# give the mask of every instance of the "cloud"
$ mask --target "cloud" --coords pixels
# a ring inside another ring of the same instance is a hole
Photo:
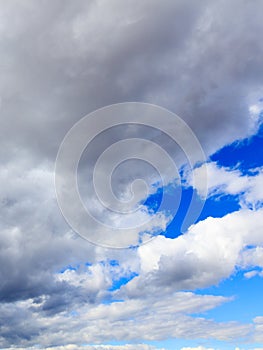
[[[261,317],[256,318],[254,324],[240,324],[236,322],[219,323],[196,315],[216,307],[232,299],[219,296],[199,295],[189,292],[175,292],[176,290],[201,288],[216,283],[232,274],[246,250],[246,246],[262,244],[261,230],[262,224],[262,208],[257,211],[243,210],[230,214],[222,218],[209,218],[191,227],[188,233],[174,240],[158,237],[148,244],[140,247],[138,251],[141,263],[139,274],[119,290],[102,294],[99,298],[92,299],[91,287],[100,293],[108,287],[112,277],[110,269],[114,270],[114,264],[103,269],[104,264],[88,266],[86,272],[82,269],[72,270],[68,269],[61,274],[56,275],[60,281],[64,281],[65,295],[68,299],[64,299],[63,292],[57,291],[56,298],[47,295],[37,299],[29,299],[12,303],[12,309],[5,303],[1,303],[1,315],[5,328],[2,347],[14,344],[28,346],[38,343],[46,347],[52,344],[78,343],[79,339],[87,343],[106,342],[113,338],[125,341],[133,341],[140,338],[142,332],[144,340],[160,340],[172,337],[189,339],[202,338],[210,338],[227,341],[245,338],[261,339]],[[17,314],[26,319],[26,323],[21,323],[14,315]],[[119,275],[123,275],[120,258]],[[125,254],[121,257],[125,262]],[[52,328],[52,336],[48,330]],[[70,288],[74,287],[71,295]],[[99,332],[103,328],[103,335]],[[162,294],[160,299],[160,289]]]
[[[183,350],[216,350],[212,348],[208,348],[201,346],[197,346],[199,347],[184,347],[180,349]]]
[[[263,177],[262,167],[259,167],[250,171],[255,173],[251,175],[244,175],[237,169],[232,169],[218,166],[215,162],[210,162],[195,169],[193,173],[198,180],[198,186],[195,186],[191,178],[193,174],[189,174],[188,183],[193,186],[201,197],[205,195],[207,190],[206,186],[206,182],[201,180],[206,176],[209,196],[222,195],[227,194],[239,197],[239,202],[242,207],[250,207],[255,208],[261,205],[263,200],[263,193],[262,189]],[[203,183],[205,187],[201,187]]]
[[[215,283],[231,274],[238,261],[247,261],[246,256],[241,260],[243,245],[261,244],[262,210],[257,211],[243,210],[219,219],[210,218],[193,226],[187,234],[175,240],[160,237],[134,251],[111,252],[103,249],[91,250],[90,245],[71,235],[66,237],[63,232],[52,238],[53,246],[49,245],[44,231],[21,231],[19,227],[10,232],[10,227],[3,237],[3,247],[10,247],[1,254],[6,266],[9,260],[8,278],[3,275],[3,280],[10,281],[2,289],[1,320],[5,327],[2,333],[1,346],[5,347],[14,344],[27,347],[36,343],[42,344],[48,347],[53,344],[77,343],[80,338],[87,342],[108,341],[114,337],[125,341],[139,339],[143,329],[144,339],[164,339],[171,336],[188,338],[197,337],[210,337],[227,340],[247,335],[251,330],[251,325],[240,325],[236,323],[218,323],[204,318],[188,316],[189,314],[204,312],[232,299],[212,296],[199,296],[192,293],[172,293],[176,290],[185,289],[193,289]],[[119,291],[110,293],[107,289],[112,284],[112,279],[123,276],[128,270],[138,272],[140,276],[135,278]],[[93,262],[91,266],[74,270],[67,269],[62,273],[57,273],[62,267],[77,260]],[[108,258],[118,259],[119,266],[96,262],[100,258],[104,260]],[[21,252],[18,248],[23,240],[23,232],[27,232],[28,242]],[[47,220],[45,216],[38,224],[43,229]],[[20,224],[24,230],[24,222],[21,215]],[[165,299],[160,300],[160,288]],[[103,341],[99,330],[104,329]],[[19,314],[26,322],[20,322]],[[104,298],[110,303],[104,305]],[[167,325],[160,329],[160,323]],[[30,256],[25,256],[26,251],[30,252]],[[25,208],[27,214],[31,206]],[[52,329],[52,337],[48,329]],[[42,267],[53,266],[48,269]]]
[[[218,282],[232,274],[237,266],[248,269],[259,263],[261,258],[262,209],[254,210],[244,209],[221,218],[209,218],[192,226],[186,234],[174,240],[159,236],[148,244],[141,246],[138,250],[112,251],[92,246],[71,232],[60,217],[54,200],[52,186],[52,173],[45,170],[33,169],[29,171],[19,163],[12,166],[11,177],[4,168],[0,174],[2,181],[5,185],[2,190],[2,213],[5,219],[1,223],[2,227],[1,244],[1,280],[6,282],[1,285],[1,322],[3,326],[0,341],[2,347],[14,345],[29,347],[37,343],[47,347],[55,344],[78,343],[79,339],[84,339],[87,343],[109,341],[112,337],[126,341],[134,341],[144,334],[144,339],[164,339],[171,336],[188,338],[201,337],[227,340],[249,335],[253,328],[251,324],[241,325],[237,323],[220,323],[193,315],[216,307],[233,299],[211,296],[200,296],[193,293],[174,293],[180,290],[201,288]],[[113,280],[126,275],[130,270],[140,274],[118,291],[108,292]],[[81,266],[75,270],[66,269],[62,274],[58,272],[69,264]],[[257,339],[261,339],[259,318],[254,329]],[[118,260],[118,266],[111,266],[109,259]],[[98,333],[98,329],[104,329],[104,336]],[[84,268],[85,262],[92,263]],[[160,289],[164,300],[160,299]],[[19,175],[23,168],[23,176]]]
[[[246,209],[226,215],[224,218],[209,218],[192,226],[186,234],[175,239],[171,239],[159,236],[147,245],[143,245],[138,249],[138,253],[141,263],[141,273],[121,289],[124,294],[132,298],[140,298],[144,295],[158,293],[161,285],[163,294],[168,294],[175,290],[192,290],[218,284],[221,280],[226,278],[235,272],[235,268],[245,262],[246,268],[251,264],[255,266],[255,261],[247,258],[250,251],[246,246],[259,246],[263,243],[262,238],[260,233],[263,225],[262,216],[263,210],[253,211]],[[258,248],[258,255],[260,252],[260,248]]]
[[[163,348],[157,348],[157,347],[145,344],[136,344],[130,345],[132,344],[120,345],[93,345],[89,346],[89,345],[82,346],[71,344],[67,344],[69,345],[62,346],[48,347],[44,349],[47,350],[80,350],[78,349],[85,350],[166,350]],[[9,348],[9,350],[21,350],[24,348]],[[41,350],[43,349],[38,347],[36,348],[31,348],[32,350],[37,349]]]
[[[258,59],[262,51],[260,33],[263,24],[259,15],[262,4],[233,3],[224,10],[224,1],[211,5],[209,1],[175,2],[169,1],[164,5],[156,1],[137,2],[137,7],[130,2],[124,8],[121,1],[115,0],[111,7],[107,2],[85,4],[79,0],[74,3],[56,1],[52,6],[44,0],[39,8],[32,0],[25,5],[14,0],[2,5],[1,43],[3,64],[1,74],[1,108],[3,136],[1,140],[5,152],[0,161],[12,171],[12,164],[24,159],[20,171],[43,168],[51,173],[58,148],[64,136],[71,126],[88,112],[111,103],[135,100],[158,104],[170,108],[187,121],[200,140],[205,150],[209,154],[229,142],[245,136],[255,130],[258,121],[248,116],[261,88],[262,65]],[[174,148],[164,136],[150,130],[127,129],[122,128],[101,136],[92,149],[88,158],[90,165],[105,148],[120,137],[133,135],[146,136],[171,150],[175,158],[178,148]],[[122,170],[114,182],[113,189],[120,197],[126,194],[132,180],[130,174]],[[141,166],[129,166],[136,171],[136,177],[150,177],[152,172],[145,164]],[[88,191],[83,193],[88,203],[96,209],[96,203]],[[90,179],[90,172],[80,172],[84,182]],[[231,13],[235,14],[237,22],[233,31]],[[159,218],[158,226],[165,227],[165,218]],[[94,228],[94,236],[101,233]],[[141,212],[138,220],[145,217]],[[17,214],[13,208],[13,218]],[[105,217],[104,212],[97,215]]]
[[[106,2],[85,4],[80,1],[73,3],[56,1],[53,5],[43,2],[38,8],[32,0],[25,5],[14,0],[2,5],[3,18],[1,30],[4,47],[2,59],[5,64],[1,73],[3,86],[1,90],[3,119],[4,143],[12,149],[13,140],[39,158],[49,157],[53,160],[62,137],[72,124],[82,116],[95,109],[111,103],[136,100],[159,104],[172,109],[185,119],[197,134],[209,153],[228,143],[247,134],[251,122],[248,117],[251,101],[261,88],[262,65],[259,59],[262,53],[261,37],[262,23],[260,16],[262,5],[260,0],[252,3],[234,1],[225,11],[225,0],[215,4],[206,1],[176,2],[169,1],[162,5],[157,1],[138,2],[136,7],[130,1],[124,9],[122,2],[117,0],[111,6]],[[237,14],[234,31],[232,27],[233,14]],[[13,18],[17,21],[11,26],[9,18]]]
[[[253,338],[254,342],[259,343],[259,344],[263,342],[263,316],[258,316],[252,321],[254,321],[254,325],[255,329]]]
[[[197,346],[199,347],[184,347],[180,349],[183,350],[218,350],[214,348],[209,348],[201,346]],[[242,350],[242,349],[238,347],[234,347],[236,348],[233,348],[233,350]],[[253,349],[249,349],[252,350],[262,350],[262,348],[255,348]]]
[[[215,3],[208,1],[143,1],[126,1],[125,6],[121,0],[91,2],[59,0],[40,2],[11,0],[0,4],[1,104],[1,164],[0,179],[1,183],[0,290],[0,303],[1,347],[19,346],[26,347],[38,344],[45,347],[60,344],[78,343],[118,339],[134,341],[143,337],[150,340],[171,337],[231,339],[248,334],[253,326],[234,323],[219,323],[189,314],[212,309],[230,300],[222,297],[196,295],[192,293],[174,293],[182,288],[192,290],[216,283],[230,275],[238,264],[247,268],[258,263],[261,256],[260,248],[248,251],[242,246],[261,243],[262,210],[257,207],[257,201],[262,199],[262,178],[260,174],[252,178],[242,178],[239,173],[209,165],[213,178],[220,178],[224,181],[211,183],[211,189],[225,186],[224,191],[235,193],[247,190],[242,199],[253,204],[256,211],[243,210],[220,219],[210,218],[192,227],[186,235],[176,240],[159,237],[150,244],[137,250],[113,251],[93,246],[73,233],[66,224],[56,204],[53,181],[54,163],[59,145],[69,128],[84,115],[108,104],[126,101],[140,101],[159,104],[174,111],[187,122],[199,138],[205,151],[208,155],[230,142],[252,134],[258,128],[258,110],[253,107],[259,96],[262,97],[262,2],[232,1],[230,5],[226,0]],[[148,128],[129,127],[113,130],[95,140],[92,149],[87,151],[87,158],[91,167],[105,148],[124,137],[136,136],[156,141],[176,158],[178,149],[163,135]],[[132,165],[132,176],[123,170],[113,181],[113,188],[122,199],[128,193],[131,180],[142,175],[154,182],[156,178],[145,165]],[[113,280],[132,271],[141,273],[119,291],[109,292]],[[82,164],[80,168],[80,183],[86,182],[92,172]],[[257,339],[262,339],[262,323],[259,317],[254,324]],[[78,266],[80,270],[59,272],[68,265]],[[120,267],[110,268],[110,259],[118,260]],[[136,349],[152,349],[147,345],[136,345]],[[88,201],[92,206],[96,204],[86,191]],[[163,217],[157,222],[165,226],[167,217]],[[164,300],[157,298],[168,293],[172,294]]]
[[[1,237],[0,260],[1,264],[0,277],[3,282],[0,289],[0,300],[5,302],[37,297],[46,294],[61,294],[61,302],[67,289],[65,283],[58,283],[54,278],[54,272],[64,266],[67,259],[69,264],[76,259],[76,253],[79,259],[84,258],[92,260],[94,256],[94,250],[87,246],[83,247],[81,240],[72,233],[61,218],[53,193],[53,174],[45,169],[28,169],[18,163],[7,168],[3,167],[0,172],[1,182],[5,184],[1,191]]]
[[[256,247],[250,247],[250,249],[247,249],[242,255],[242,261],[239,263],[241,264],[243,268],[250,266],[255,266],[263,268],[263,247],[258,246]]]
[[[120,341],[131,342],[138,341],[143,333],[144,341],[151,340],[163,340],[169,337],[183,337],[189,339],[210,337],[223,340],[240,338],[248,334],[252,330],[249,324],[241,325],[235,322],[218,323],[212,320],[208,320],[202,317],[194,317],[189,314],[204,312],[229,300],[221,296],[198,295],[180,292],[163,299],[159,299],[155,296],[139,300],[121,300],[105,304],[87,303],[85,305],[75,304],[73,309],[69,307],[63,311],[51,317],[45,312],[41,311],[41,304],[37,304],[30,300],[13,304],[12,310],[6,305],[1,304],[1,316],[4,321],[13,320],[5,323],[1,346],[6,347],[16,344],[21,347],[28,347],[38,343],[45,347],[62,344],[104,343],[116,338]],[[21,318],[25,317],[25,323],[15,318],[15,314],[20,314]]]

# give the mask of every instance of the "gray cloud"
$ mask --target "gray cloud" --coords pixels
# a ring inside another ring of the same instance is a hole
[[[1,91],[3,123],[2,127],[7,145],[12,148],[12,139],[42,159],[48,156],[53,160],[58,146],[69,127],[88,112],[111,103],[136,100],[159,104],[172,109],[187,121],[200,138],[208,153],[230,141],[248,133],[248,101],[262,86],[261,42],[262,22],[260,16],[261,2],[232,1],[230,5],[224,1],[213,3],[205,1],[184,2],[180,1],[161,4],[157,1],[123,5],[117,0],[110,4],[78,1],[74,3],[57,1],[51,6],[46,0],[36,7],[35,2],[28,0],[25,5],[14,0],[2,5],[3,17],[1,46],[2,50],[2,87]]]
[[[233,335],[238,336],[247,334],[252,329],[250,325],[240,325],[236,323],[219,323],[199,317],[197,318],[183,314],[190,314],[204,312],[229,300],[221,296],[197,295],[190,293],[176,293],[162,300],[155,297],[150,297],[145,300],[117,302],[101,305],[93,304],[75,305],[75,313],[71,313],[68,309],[54,317],[32,307],[32,301],[18,302],[11,308],[7,305],[1,303],[1,314],[6,323],[4,327],[3,338],[1,342],[2,347],[9,347],[15,344],[26,348],[40,343],[45,348],[54,345],[66,344],[103,343],[116,339],[127,342],[138,342],[143,331],[144,340],[162,340],[169,336],[193,338],[192,337],[203,337],[207,334],[223,339],[227,339]],[[20,322],[25,317],[26,322]],[[15,314],[20,315],[16,320]],[[169,317],[169,322],[164,321]]]

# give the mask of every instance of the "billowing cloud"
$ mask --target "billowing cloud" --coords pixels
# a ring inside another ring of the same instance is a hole
[[[229,214],[222,218],[209,218],[192,226],[186,234],[175,239],[171,239],[159,236],[147,245],[143,245],[137,250],[141,261],[141,272],[140,276],[136,277],[122,288],[124,293],[133,298],[139,298],[150,293],[158,293],[160,285],[162,288],[162,293],[170,293],[175,290],[203,288],[212,285],[216,285],[223,279],[228,277],[234,272],[240,261],[248,261],[248,253],[247,246],[255,246],[263,244],[261,233],[263,222],[262,208],[257,211],[243,210]]]
[[[201,197],[206,194],[207,189],[206,186],[208,187],[208,192],[209,196],[221,195],[224,194],[238,196],[241,207],[245,207],[256,208],[262,204],[263,198],[263,192],[262,188],[263,178],[263,171],[262,167],[251,169],[252,175],[244,175],[237,169],[231,169],[218,166],[215,162],[210,162],[199,167],[194,170],[195,177],[199,179],[198,183],[202,186],[196,186],[191,180],[192,173],[187,181],[195,188]],[[201,180],[207,178],[207,182]]]

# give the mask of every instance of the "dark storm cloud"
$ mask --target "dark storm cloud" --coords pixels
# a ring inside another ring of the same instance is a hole
[[[21,3],[14,1],[2,4],[3,20],[1,40],[2,70],[2,127],[8,146],[15,139],[17,144],[32,150],[42,158],[48,156],[53,159],[63,136],[70,126],[88,112],[111,103],[136,100],[160,104],[171,109],[185,119],[199,136],[209,151],[236,137],[247,133],[248,123],[246,116],[248,94],[256,92],[262,82],[261,43],[262,23],[260,16],[261,2],[234,1],[213,3],[205,1],[168,1],[163,4],[157,1],[133,2],[122,3],[116,0],[110,3],[56,1],[51,5],[46,1],[37,4],[32,1]],[[223,137],[220,132],[227,128],[228,132]]]
[[[155,66],[162,56],[162,52],[170,54],[170,48],[180,47],[188,35],[201,10],[197,3],[185,6],[181,1],[176,3],[170,2],[163,6],[156,2],[138,4],[136,8],[132,2],[128,2],[125,6],[119,1],[101,5],[95,2],[76,1],[73,6],[71,2],[55,2],[51,9],[49,2],[43,1],[40,6],[32,1],[27,1],[25,5],[14,1],[3,6],[4,22],[2,40],[3,68],[2,77],[4,85],[1,94],[2,99],[3,129],[8,136],[8,140],[16,138],[16,142],[32,148],[42,156],[50,155],[53,159],[61,139],[71,124],[90,111],[108,104],[128,100],[144,100],[146,94],[156,87],[162,79],[160,69]],[[12,120],[16,126],[14,131]]]

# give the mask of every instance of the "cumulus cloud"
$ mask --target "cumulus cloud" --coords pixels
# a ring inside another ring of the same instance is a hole
[[[208,195],[211,196],[226,194],[238,196],[241,207],[250,207],[255,208],[261,205],[263,200],[263,192],[262,188],[263,178],[263,168],[261,167],[250,170],[255,173],[251,175],[244,175],[237,169],[231,169],[218,166],[214,161],[201,166],[198,168],[194,169],[194,176],[199,179],[198,183],[202,186],[196,186],[192,181],[192,174],[189,174],[188,183],[196,189],[200,196],[206,195],[207,191],[206,184],[208,188]],[[201,180],[203,179],[207,179],[207,183]]]
[[[152,293],[158,293],[160,284],[162,287],[162,294],[169,293],[174,290],[202,288],[217,284],[223,279],[228,277],[235,272],[235,268],[242,265],[251,266],[255,266],[257,255],[253,256],[247,247],[252,246],[259,246],[263,244],[261,232],[262,231],[263,221],[262,209],[255,211],[246,209],[226,215],[224,218],[209,218],[192,226],[187,233],[174,240],[160,236],[148,244],[141,246],[138,250],[141,263],[141,274],[126,285],[121,288],[123,292],[133,298],[140,298],[143,294]],[[258,248],[258,255],[260,255],[260,248]]]
[[[218,282],[232,274],[241,261],[251,264],[246,259],[247,249],[254,245],[262,245],[262,208],[257,211],[243,210],[230,214],[222,218],[209,218],[191,227],[188,233],[174,240],[163,237],[158,237],[150,243],[139,248],[140,266],[136,266],[140,275],[134,278],[120,289],[109,294],[104,293],[106,304],[103,300],[103,292],[99,299],[90,299],[92,287],[96,291],[109,287],[111,278],[110,266],[103,270],[103,264],[87,267],[87,271],[80,269],[76,271],[68,269],[61,274],[57,274],[59,280],[67,283],[66,300],[60,309],[60,302],[64,300],[62,292],[57,293],[58,298],[52,300],[54,305],[45,297],[14,302],[11,310],[7,303],[1,305],[2,320],[6,323],[2,347],[15,343],[27,346],[37,343],[45,345],[69,343],[78,344],[79,339],[87,343],[98,342],[106,342],[113,338],[125,341],[133,341],[139,338],[142,332],[145,340],[160,340],[172,337],[191,339],[198,338],[212,338],[220,340],[252,339],[261,339],[261,318],[257,317],[252,324],[240,324],[236,322],[219,323],[196,315],[231,301],[231,298],[208,295],[199,295],[189,292],[175,292],[176,290],[201,288]],[[77,290],[69,294],[69,286],[80,288],[81,293],[78,298]],[[22,324],[14,315],[20,315],[28,321]],[[124,273],[120,265],[117,277]],[[47,331],[52,327],[52,335]],[[49,304],[52,312],[48,312]],[[160,299],[160,289],[162,294]]]

